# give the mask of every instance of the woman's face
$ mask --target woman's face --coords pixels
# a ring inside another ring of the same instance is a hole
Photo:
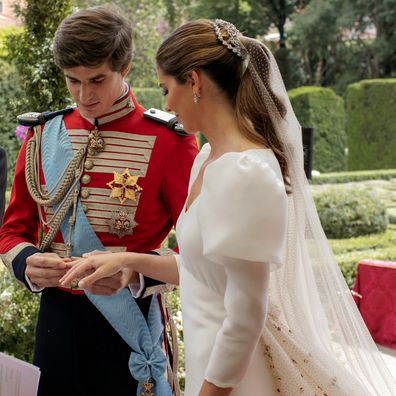
[[[199,129],[199,118],[203,116],[199,113],[199,104],[194,104],[193,99],[193,83],[188,80],[184,83],[180,83],[173,77],[164,73],[158,65],[157,67],[157,72],[160,88],[161,88],[166,99],[166,111],[174,112],[178,120],[183,126],[185,131],[191,133],[196,133]]]

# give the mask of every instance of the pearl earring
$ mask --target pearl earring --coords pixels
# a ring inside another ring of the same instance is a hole
[[[200,95],[194,92],[193,93],[193,102],[194,104],[198,104],[199,101],[201,97]]]

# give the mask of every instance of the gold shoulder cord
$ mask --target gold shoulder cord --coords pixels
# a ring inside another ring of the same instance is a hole
[[[34,135],[27,144],[26,151],[25,178],[29,192],[37,204],[41,224],[49,226],[49,230],[40,243],[40,250],[44,251],[48,250],[68,211],[72,206],[72,214],[69,220],[69,232],[68,241],[66,242],[67,256],[70,257],[72,250],[72,231],[75,223],[76,217],[77,202],[79,194],[79,181],[82,175],[84,160],[86,153],[86,147],[80,149],[69,162],[50,191],[43,189],[40,182],[40,157],[42,126],[34,126]],[[45,222],[42,215],[42,207],[51,207],[59,203],[50,221]]]
[[[172,367],[168,371],[168,376],[173,387],[173,391],[175,396],[180,396],[180,388],[178,380],[179,352],[177,341],[177,331],[175,323],[173,319],[173,315],[172,310],[170,304],[166,301],[166,309],[168,321],[170,332],[172,347],[173,359],[173,363]]]

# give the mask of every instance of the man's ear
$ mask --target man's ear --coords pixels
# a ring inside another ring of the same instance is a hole
[[[124,79],[129,72],[131,67],[131,62],[122,70],[121,71],[121,75]]]

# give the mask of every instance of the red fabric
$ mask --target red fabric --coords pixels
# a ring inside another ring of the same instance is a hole
[[[134,220],[139,224],[133,229],[133,235],[127,235],[121,239],[116,235],[105,232],[96,233],[105,247],[125,245],[128,251],[145,252],[158,248],[176,221],[186,198],[191,166],[198,151],[195,136],[182,137],[151,120],[144,118],[143,114],[144,110],[131,95],[135,105],[135,110],[125,116],[99,126],[101,131],[113,131],[146,135],[156,137],[146,176],[139,179],[139,184],[143,189]],[[38,241],[39,220],[37,210],[37,205],[31,197],[27,189],[25,178],[25,156],[27,139],[20,152],[17,162],[10,202],[6,211],[2,228],[0,234],[0,253],[5,253],[22,242],[29,242],[36,245]],[[74,138],[72,131],[77,129],[92,130],[93,126],[88,120],[82,117],[77,109],[71,113],[64,116],[64,121],[72,143]],[[91,181],[86,187],[106,188],[106,184],[113,178],[108,173],[102,174],[94,171],[83,172],[91,176]],[[59,231],[54,240],[56,242],[63,242],[62,236]],[[45,183],[41,169],[41,183]]]
[[[363,318],[375,342],[384,346],[396,349],[396,262],[391,262],[372,260],[363,260],[358,263],[356,282],[353,290],[361,296],[354,296],[355,300]]]

